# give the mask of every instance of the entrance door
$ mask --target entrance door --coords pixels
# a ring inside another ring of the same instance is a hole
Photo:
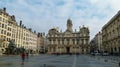
[[[68,55],[70,52],[70,47],[66,47],[67,53]]]

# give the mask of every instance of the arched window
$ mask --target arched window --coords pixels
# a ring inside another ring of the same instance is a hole
[[[69,39],[67,39],[67,44],[69,44]]]

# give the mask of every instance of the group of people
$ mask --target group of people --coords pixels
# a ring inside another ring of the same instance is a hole
[[[25,59],[28,59],[29,57],[29,53],[27,52],[22,52],[21,55],[22,60],[22,64],[24,64]]]

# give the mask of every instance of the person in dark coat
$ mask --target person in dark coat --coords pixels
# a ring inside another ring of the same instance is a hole
[[[22,60],[22,64],[24,64],[25,59],[26,55],[24,51],[21,55]]]

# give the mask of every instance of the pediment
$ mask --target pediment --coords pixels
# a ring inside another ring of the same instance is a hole
[[[65,31],[64,34],[65,37],[68,37],[72,36],[72,33],[69,31]]]

